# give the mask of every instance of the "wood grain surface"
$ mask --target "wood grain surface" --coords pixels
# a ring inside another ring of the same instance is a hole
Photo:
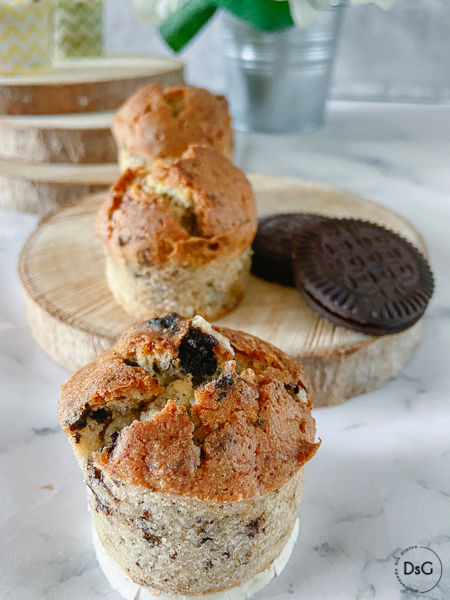
[[[76,202],[84,196],[109,187],[118,175],[118,165],[114,163],[88,165],[70,164],[42,164],[0,159],[0,206],[7,209],[44,215],[59,207]]]
[[[142,54],[116,55],[112,54],[103,57],[76,59],[55,63],[51,71],[47,73],[17,77],[2,77],[0,83],[0,114],[19,115],[29,115],[92,112],[110,110],[114,110],[128,98],[139,87],[155,80],[165,85],[179,85],[183,83],[183,62],[173,57]]]
[[[29,323],[36,340],[51,357],[72,370],[79,368],[112,344],[120,333],[135,321],[114,302],[106,283],[103,251],[93,231],[93,221],[104,194],[97,194],[45,217],[24,246],[19,265]],[[411,355],[421,337],[422,321],[400,334],[373,337],[331,324],[308,308],[295,290],[267,282],[251,276],[242,304],[216,323],[247,331],[271,342],[298,358],[305,366],[312,380],[315,391],[315,404],[319,406],[339,403],[355,395],[375,389],[396,375]],[[355,195],[318,184],[294,179],[255,175],[251,179],[256,194],[259,215],[281,212],[312,212],[333,216],[361,218],[379,223],[401,234],[425,253],[424,243],[420,235],[407,221],[385,208]]]
[[[116,162],[117,150],[110,128],[114,112],[108,111],[96,113],[79,113],[66,115],[10,116],[0,117],[0,158],[4,159],[24,161],[39,163],[92,163],[96,164]]]

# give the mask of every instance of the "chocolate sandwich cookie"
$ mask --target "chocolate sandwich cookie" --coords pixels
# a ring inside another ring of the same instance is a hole
[[[333,323],[372,335],[380,335],[400,332],[410,327],[423,315],[434,289],[433,275],[426,260],[412,244],[393,232],[375,224],[353,219],[329,219],[304,228],[301,236],[293,246],[293,263],[296,286],[305,302],[315,311]]]
[[[302,213],[293,213],[291,214],[275,214],[259,218],[257,233],[252,246],[254,253],[252,263],[252,273],[257,276],[270,281],[291,287],[295,286],[292,263],[292,244],[301,233],[304,227],[318,222],[326,218],[318,215]]]

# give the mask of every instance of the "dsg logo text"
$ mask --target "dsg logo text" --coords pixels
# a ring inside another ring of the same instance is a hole
[[[395,560],[395,575],[400,584],[407,590],[412,592],[425,594],[437,586],[442,576],[442,564],[438,555],[432,549],[422,546],[411,546],[401,551]]]

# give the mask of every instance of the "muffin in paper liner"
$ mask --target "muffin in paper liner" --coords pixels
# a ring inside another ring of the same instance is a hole
[[[129,600],[159,594],[161,598],[246,599],[281,571],[293,547],[297,533],[297,517],[303,491],[303,465],[313,457],[320,443],[315,443],[315,423],[311,414],[312,396],[309,380],[301,365],[274,346],[241,331],[212,326],[199,315],[190,320],[173,313],[137,324],[125,333],[116,344],[72,376],[63,387],[58,411],[60,423],[71,443],[85,478],[98,560],[110,583]]]

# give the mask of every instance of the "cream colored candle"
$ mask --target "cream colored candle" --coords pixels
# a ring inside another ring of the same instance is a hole
[[[102,0],[55,0],[54,26],[55,30],[54,44],[55,56],[57,60],[73,57],[83,57],[98,56],[102,54],[102,14],[103,4]]]
[[[26,74],[49,70],[51,66],[52,52],[53,8],[53,0],[0,0],[0,75]]]

